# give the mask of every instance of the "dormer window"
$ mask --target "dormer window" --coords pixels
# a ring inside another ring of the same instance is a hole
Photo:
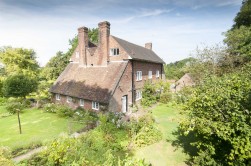
[[[79,52],[77,52],[75,53],[76,59],[79,59]]]
[[[119,48],[114,48],[110,49],[110,56],[120,55],[119,54]]]

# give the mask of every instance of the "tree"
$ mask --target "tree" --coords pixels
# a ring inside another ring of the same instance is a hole
[[[6,97],[21,97],[25,98],[29,93],[34,92],[37,88],[37,80],[36,80],[33,78],[26,76],[22,74],[15,74],[17,75],[13,75],[7,78],[4,83],[2,88],[3,92]],[[21,103],[18,109],[17,107],[17,113],[19,125],[19,129],[21,135],[22,134],[21,125],[19,114],[19,113],[21,109]]]
[[[225,47],[221,45],[217,44],[213,46],[206,46],[203,48],[198,48],[196,49],[194,55],[193,53],[194,60],[189,63],[189,65],[185,66],[185,71],[189,72],[195,82],[199,83],[201,81],[206,77],[212,75],[220,75],[224,73],[221,67],[219,67],[223,65],[220,63],[224,61],[221,60],[228,56],[228,53]],[[231,61],[227,62],[230,63],[230,62]]]
[[[98,34],[99,36],[98,28],[92,28],[94,29],[89,29],[88,32],[88,37],[92,43],[93,42],[94,44],[98,44]]]
[[[245,26],[249,27],[251,24],[251,0],[243,0],[241,9],[240,10],[234,19],[235,24],[233,25],[233,29],[240,28],[241,26]]]
[[[177,80],[181,78],[187,71],[185,70],[186,66],[189,66],[191,62],[195,60],[194,58],[187,58],[185,59],[164,65],[164,68],[167,80],[168,79],[175,79]]]
[[[38,73],[39,66],[37,61],[36,60],[35,52],[31,49],[17,48],[8,47],[4,47],[0,49],[0,60],[4,65],[4,73],[7,75],[20,73],[34,77],[36,77]]]
[[[7,97],[21,97],[25,98],[26,96],[32,92],[36,91],[38,83],[37,84],[37,80],[31,77],[21,74],[16,74],[11,76],[10,76],[4,81],[2,91],[3,89],[3,94]]]
[[[227,44],[229,53],[233,56],[237,57],[235,58],[239,57],[239,61],[243,61],[239,63],[245,63],[251,60],[251,27],[240,26],[239,28],[233,29],[225,33],[226,38],[224,40],[225,43]],[[251,9],[250,10],[251,12]]]
[[[225,75],[221,77],[212,76],[205,79],[194,91],[185,107],[189,114],[189,118],[182,122],[180,126],[184,135],[191,133],[195,133],[194,135],[196,138],[193,144],[198,150],[197,155],[192,159],[195,165],[251,165],[251,146],[250,142],[251,138],[251,120],[250,116],[251,106],[251,83],[250,85],[251,77],[250,72],[251,68],[251,64],[249,64],[240,71],[235,73]]]

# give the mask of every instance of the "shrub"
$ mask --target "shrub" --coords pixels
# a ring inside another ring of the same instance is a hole
[[[6,105],[6,109],[10,114],[14,114],[17,113],[18,110],[21,111],[25,108],[23,104],[19,102],[11,102]]]
[[[66,106],[62,105],[57,105],[56,108],[57,109],[56,112],[59,117],[73,117],[74,113],[74,111],[70,108]]]
[[[149,145],[156,142],[160,141],[162,139],[162,135],[160,131],[155,127],[154,123],[154,119],[151,114],[147,114],[137,119],[139,120],[133,119],[132,119],[128,126],[129,127],[129,131],[133,141],[133,144],[138,147]]]
[[[43,110],[46,112],[52,113],[56,113],[57,109],[57,105],[53,103],[48,103],[43,106]]]
[[[10,159],[11,159],[11,156],[10,149],[9,149],[6,147],[0,147],[0,165],[5,166],[14,166],[14,165]]]
[[[172,101],[172,93],[170,92],[165,92],[161,94],[160,97],[160,102],[165,104],[171,101]]]
[[[149,106],[157,102],[157,97],[156,90],[154,84],[150,83],[152,82],[147,81],[144,85],[142,95],[141,104],[144,106]]]
[[[0,98],[0,105],[3,105],[7,102],[7,98],[1,97]]]
[[[251,101],[251,85],[250,83],[251,79],[250,72],[251,66],[249,66],[240,72],[226,75],[221,77],[212,77],[208,78],[199,86],[195,89],[186,105],[186,109],[189,113],[189,118],[180,125],[184,135],[186,135],[191,131],[195,133],[197,140],[192,144],[199,150],[198,155],[192,159],[196,165],[206,165],[214,163],[218,165],[249,165],[251,161],[251,146],[250,142],[251,134],[251,123],[250,119]]]

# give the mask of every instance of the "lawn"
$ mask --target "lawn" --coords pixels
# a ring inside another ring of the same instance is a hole
[[[44,143],[48,141],[52,140],[58,137],[62,133],[71,133],[82,128],[83,128],[83,124],[73,122],[73,120],[68,118],[60,118],[55,114],[51,113],[47,113],[37,109],[29,109],[21,113],[20,116],[22,128],[22,134],[19,134],[17,115],[13,115],[6,117],[0,117],[0,146],[9,146],[12,150],[21,147],[26,147],[31,144]],[[0,106],[0,113],[6,112],[3,106]]]
[[[145,158],[145,160],[155,166],[165,166],[169,165],[174,166],[181,166],[186,165],[185,162],[188,157],[183,151],[182,149],[172,145],[172,142],[176,140],[178,138],[172,132],[176,131],[180,120],[182,117],[182,115],[178,113],[180,112],[180,107],[169,104],[169,105],[160,104],[152,110],[152,113],[156,120],[158,128],[159,128],[163,135],[163,139],[159,142],[149,146],[138,149],[135,153],[136,158]]]

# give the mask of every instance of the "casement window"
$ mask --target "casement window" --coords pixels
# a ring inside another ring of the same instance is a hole
[[[138,90],[136,90],[136,100],[138,100],[142,99],[142,91]]]
[[[114,48],[110,49],[110,56],[120,55],[119,54],[119,48]]]
[[[156,78],[159,78],[159,70],[156,70]]]
[[[79,101],[79,105],[82,106],[84,106],[84,99],[80,99]]]
[[[142,80],[142,71],[137,71],[136,74],[136,81],[138,81]]]
[[[79,60],[79,54],[78,50],[75,54],[77,60],[78,58]]]
[[[56,94],[56,100],[60,100],[61,96],[60,98],[60,94]]]
[[[99,110],[99,103],[94,101],[92,101],[92,109],[97,110]]]
[[[152,71],[149,71],[148,74],[148,79],[152,79]]]
[[[72,102],[72,97],[68,96],[67,97],[67,101],[68,103]]]

